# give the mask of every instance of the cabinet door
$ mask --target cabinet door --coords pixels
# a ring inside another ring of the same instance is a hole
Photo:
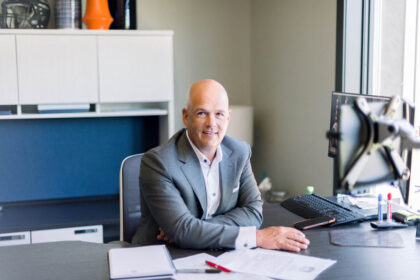
[[[19,98],[21,104],[45,104],[68,103],[92,103],[97,102],[98,93],[97,82],[98,84],[97,71],[96,40],[94,36],[58,35],[17,35],[18,72],[19,76]]]
[[[100,102],[134,102],[165,101],[172,100],[173,92],[173,73],[172,36],[145,36],[98,36],[98,45],[100,97]]]
[[[76,240],[90,242],[99,243],[103,243],[103,229],[102,225],[97,225],[93,226],[76,227],[68,228],[64,228],[44,230],[37,230],[31,232],[31,237],[32,243],[43,243],[47,242],[68,241]]]
[[[16,58],[15,38],[14,35],[0,35],[0,105],[9,104],[18,104],[17,81]]]

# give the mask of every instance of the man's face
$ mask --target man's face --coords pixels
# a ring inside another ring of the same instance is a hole
[[[190,97],[189,107],[183,110],[183,119],[184,123],[187,128],[190,139],[199,150],[211,160],[212,160],[215,154],[217,147],[221,142],[226,132],[230,116],[230,111],[228,107],[228,99],[224,89],[220,89],[219,87],[209,86],[211,87],[202,87],[196,90]]]

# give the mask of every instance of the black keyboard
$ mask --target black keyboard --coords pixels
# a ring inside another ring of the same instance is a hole
[[[294,213],[304,218],[308,219],[320,216],[326,215],[335,218],[336,222],[330,225],[334,226],[364,220],[365,216],[360,213],[351,209],[345,207],[339,204],[318,195],[313,194],[311,195],[303,195],[288,199],[282,202],[281,205],[285,208]]]

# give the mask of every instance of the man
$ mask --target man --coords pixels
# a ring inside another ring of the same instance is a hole
[[[145,245],[170,240],[180,247],[200,249],[211,248],[248,248],[257,246],[269,249],[283,249],[297,252],[308,247],[309,242],[301,232],[293,228],[281,227],[273,227],[257,230],[262,222],[262,202],[250,164],[251,150],[245,142],[234,139],[225,135],[230,116],[228,97],[222,85],[213,80],[202,80],[191,86],[187,108],[183,109],[183,120],[186,128],[178,132],[166,143],[146,153],[142,159],[140,173],[141,210],[142,214],[139,227],[133,239],[133,243]]]

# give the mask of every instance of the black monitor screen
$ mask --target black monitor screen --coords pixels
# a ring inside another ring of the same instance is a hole
[[[28,201],[117,195],[119,191],[119,171],[122,160],[127,156],[138,153],[144,152],[158,144],[159,139],[158,130],[159,126],[158,117],[107,117],[103,118],[26,119],[14,120],[0,120],[0,203],[23,202]]]

